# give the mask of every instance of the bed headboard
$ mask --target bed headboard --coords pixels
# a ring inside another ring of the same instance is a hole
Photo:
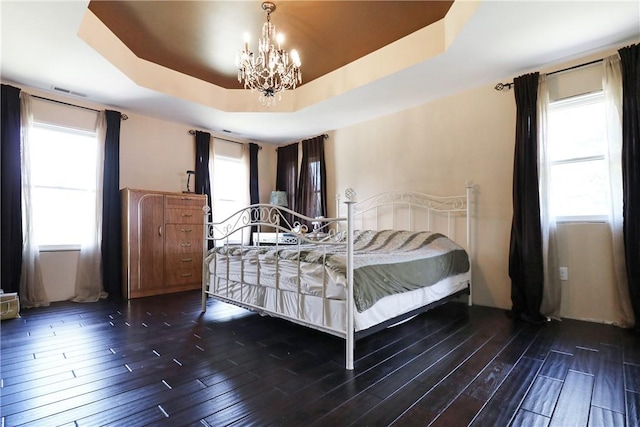
[[[424,193],[405,191],[388,191],[354,202],[356,198],[355,192],[349,188],[345,192],[346,198],[353,202],[353,222],[355,229],[399,229],[415,231],[432,231],[444,234],[461,244],[468,250],[470,249],[470,217],[469,212],[470,194],[474,184],[467,182],[465,194],[454,196],[436,196]],[[336,204],[338,211],[338,216],[346,216],[345,200],[341,200],[340,194],[336,196]]]
[[[214,240],[221,244],[230,243],[229,239],[243,234],[244,238],[237,237],[238,242],[248,243],[248,237],[253,228],[259,232],[264,226],[278,233],[287,233],[304,242],[311,238],[314,242],[318,242],[313,229],[304,224],[313,224],[319,233],[328,236],[319,240],[328,243],[340,242],[344,235],[340,231],[347,231],[344,227],[347,223],[347,204],[351,207],[352,218],[351,225],[354,230],[380,230],[389,229],[438,232],[446,235],[470,252],[470,227],[469,202],[472,185],[469,181],[465,194],[456,196],[436,196],[423,193],[403,191],[388,191],[355,202],[356,192],[351,189],[345,190],[346,200],[340,200],[340,196],[336,196],[337,215],[333,218],[310,218],[289,209],[266,204],[258,204],[245,207],[220,222],[205,222],[205,240]],[[286,219],[285,214],[291,215],[291,222]],[[301,225],[303,230],[297,230]]]

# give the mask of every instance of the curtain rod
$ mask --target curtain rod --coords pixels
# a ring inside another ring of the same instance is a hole
[[[242,145],[247,145],[248,143],[241,142],[227,139],[216,136],[213,136],[214,138],[229,142],[230,142]],[[188,134],[195,135],[196,131],[197,130],[191,129],[187,132],[190,133]],[[263,147],[257,144],[255,145],[258,145],[258,149],[261,150],[262,148]]]
[[[329,137],[329,135],[327,134],[322,134],[320,135],[315,136],[317,137],[312,137],[306,138],[303,140],[289,144],[289,145],[294,144],[296,144],[308,139],[312,139],[321,136],[324,138],[322,139],[328,139]]]
[[[282,146],[276,147],[276,151],[277,150],[280,148],[287,147],[288,145],[299,144],[304,140],[292,143]],[[329,135],[327,134],[322,134],[315,137],[317,137],[322,136],[324,140],[329,138]],[[313,137],[309,137],[311,138],[306,138],[305,140],[315,138]]]
[[[548,76],[568,71],[575,69],[580,68],[598,63],[603,61],[605,59],[594,60],[586,63],[576,65],[562,69],[551,72],[545,74]],[[498,83],[494,88],[495,90],[500,91],[509,90],[515,84],[512,82],[508,83]]]
[[[276,150],[278,150],[282,148],[287,147],[290,145],[297,144],[301,144],[299,143],[305,141],[308,139],[316,138],[319,136],[320,136],[324,139],[330,138],[328,137],[330,136],[325,133],[321,134],[323,135],[313,136],[309,138],[306,138],[301,141],[291,143],[286,145],[282,145],[278,147],[276,147]]]
[[[78,105],[53,99],[48,98],[36,95],[31,95],[31,97],[47,101],[56,103],[73,107],[87,110],[96,112],[100,112],[100,110],[88,107]],[[128,120],[128,116],[125,114],[121,114],[121,119],[124,120]]]

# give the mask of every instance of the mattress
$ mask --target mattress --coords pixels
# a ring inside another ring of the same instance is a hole
[[[212,249],[208,255],[210,276],[209,291],[227,299],[247,305],[257,311],[274,312],[303,323],[343,331],[345,327],[346,273],[346,244],[300,245],[268,247],[260,246],[225,246]],[[357,332],[435,301],[466,288],[470,278],[468,257],[464,249],[446,237],[437,233],[390,230],[354,232],[354,282],[355,326]]]

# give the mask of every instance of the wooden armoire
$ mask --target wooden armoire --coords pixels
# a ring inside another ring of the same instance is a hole
[[[206,205],[206,196],[189,193],[173,193],[125,188],[121,190],[123,228],[123,294],[127,299],[196,289],[200,289],[202,278],[204,212],[202,208]]]

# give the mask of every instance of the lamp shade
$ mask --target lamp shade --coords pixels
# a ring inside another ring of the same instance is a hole
[[[272,191],[270,195],[270,204],[278,206],[287,207],[288,207],[287,194],[285,191]]]

